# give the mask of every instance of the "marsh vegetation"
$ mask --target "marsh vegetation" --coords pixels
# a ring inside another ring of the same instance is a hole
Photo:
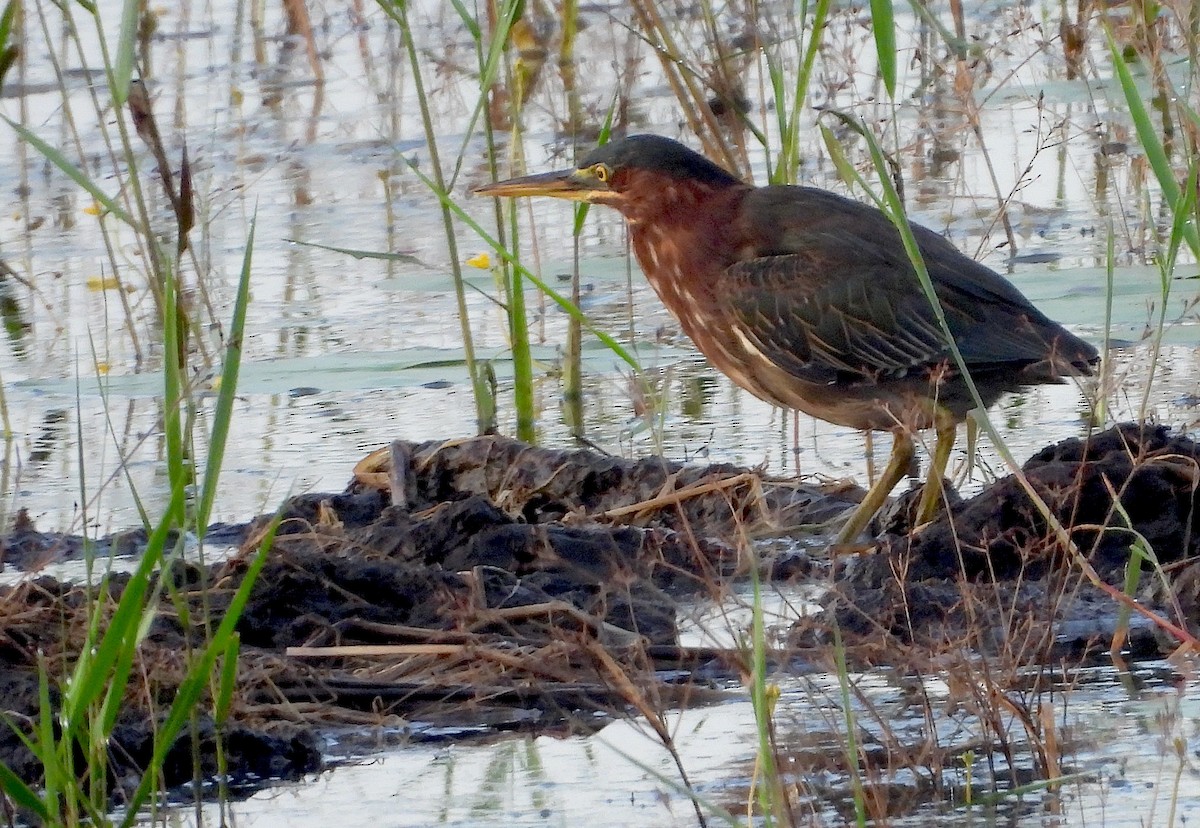
[[[5,436],[0,507],[8,565],[0,650],[16,681],[5,740],[31,761],[0,770],[10,820],[52,823],[388,821],[406,824],[1169,825],[1196,818],[1195,565],[1193,561],[1200,325],[1196,316],[1199,16],[1188,2],[1093,4],[792,3],[302,2],[161,6],[8,0],[0,17],[0,185],[10,207],[0,219],[0,416]],[[952,463],[963,496],[1022,488],[986,489],[1046,445],[1105,433],[1121,466],[1098,466],[1079,442],[1051,450],[1027,476],[1065,528],[1034,509],[981,531],[984,564],[960,553],[967,518],[940,524],[956,567],[925,583],[895,570],[903,532],[849,576],[887,601],[857,619],[833,601],[847,572],[823,555],[827,535],[763,534],[789,508],[821,513],[846,477],[865,483],[887,443],[758,402],[704,364],[636,270],[619,215],[552,203],[498,203],[468,193],[491,179],[567,166],[611,134],[666,133],[755,183],[803,182],[869,201],[894,184],[906,214],[1009,278],[1043,310],[1105,353],[1095,381],[1031,389],[998,402],[977,445],[962,440]],[[249,752],[242,728],[254,717],[303,727],[280,741],[305,772],[310,750],[336,769],[240,798],[283,770],[230,771]],[[308,708],[317,663],[337,670],[339,702]],[[271,616],[324,589],[355,607]],[[150,725],[135,757],[113,736],[133,710]],[[484,462],[445,471],[446,451],[485,445]],[[589,588],[554,592],[561,559],[583,548],[570,571]],[[1087,487],[1045,475],[1074,463],[1095,471]],[[603,488],[638,467],[660,488]],[[671,622],[636,640],[650,607],[666,607]],[[137,555],[113,558],[115,531],[134,530]],[[656,454],[712,471],[709,477],[644,460]],[[21,533],[45,543],[14,568]],[[1088,525],[1071,525],[1079,491],[1088,491]],[[581,545],[583,515],[611,533]],[[380,651],[287,652],[299,647],[382,646]],[[403,575],[387,567],[418,560],[437,574]],[[612,458],[558,454],[582,441]],[[578,469],[579,492],[548,489]],[[397,585],[388,602],[370,595],[372,582]],[[430,527],[463,543],[430,546]]]

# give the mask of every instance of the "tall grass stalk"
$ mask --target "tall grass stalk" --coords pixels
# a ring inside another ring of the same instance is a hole
[[[1157,317],[1152,341],[1149,372],[1144,382],[1139,417],[1144,420],[1147,416],[1154,379],[1158,370],[1169,300],[1180,249],[1189,229],[1195,231],[1194,212],[1196,208],[1197,162],[1194,158],[1190,164],[1186,185],[1181,191],[1176,187],[1175,198],[1171,200],[1172,223],[1165,248],[1155,256],[1160,278],[1160,292]]]
[[[1138,142],[1144,152],[1165,199],[1169,205],[1181,205],[1181,189],[1165,143],[1155,127],[1154,122],[1145,104],[1143,93],[1139,90],[1122,51],[1115,40],[1111,29],[1105,24],[1105,32],[1113,65],[1134,127]],[[1194,222],[1190,221],[1183,225],[1184,236],[1194,257],[1200,258],[1200,235]]]
[[[767,647],[762,598],[761,582],[756,559],[751,566],[752,585],[751,664],[750,691],[756,727],[756,776],[754,788],[765,828],[770,828],[776,824],[776,815],[782,812],[784,806],[772,736],[774,715],[779,689],[767,682]]]
[[[1113,316],[1113,300],[1115,293],[1115,270],[1116,264],[1115,241],[1115,228],[1110,215],[1106,224],[1107,230],[1105,256],[1105,311],[1101,349],[1101,354],[1108,354],[1111,349]],[[1111,361],[1106,359],[1102,361],[1101,372],[1100,393],[1097,394],[1096,413],[1092,419],[1095,424],[1103,424],[1107,419],[1108,395],[1113,389],[1113,379],[1114,373]]]
[[[487,381],[487,373],[476,361],[457,238],[449,194],[467,156],[470,138],[481,117],[493,179],[498,174],[496,144],[490,119],[483,116],[490,94],[502,80],[511,91],[509,116],[513,126],[513,146],[519,146],[520,111],[525,93],[504,54],[513,28],[521,18],[525,4],[520,0],[505,0],[496,7],[492,30],[485,34],[477,19],[461,0],[452,0],[452,5],[474,42],[478,68],[478,94],[449,180],[445,177],[437,146],[439,141],[428,106],[419,53],[406,4],[397,0],[378,0],[379,4],[400,28],[420,108],[432,174],[420,177],[442,202],[442,213],[458,307],[465,356],[475,398],[478,431],[487,433],[496,429],[494,404]],[[518,438],[533,442],[536,438],[532,356],[525,300],[525,272],[503,257],[499,269],[505,294],[504,304],[514,373],[513,389]],[[498,243],[507,247],[507,236],[515,243],[518,233],[516,206],[495,204]]]
[[[841,708],[845,727],[846,741],[845,750],[848,773],[851,780],[856,826],[866,826],[866,813],[865,792],[861,776],[857,732],[857,725],[851,698],[851,685],[840,628],[835,619],[833,626],[834,643],[833,651],[841,698]]]
[[[772,56],[778,49],[765,49],[764,54],[775,100],[780,144],[775,165],[771,168],[768,151],[768,181],[773,184],[794,184],[798,178],[800,163],[800,117],[807,99],[814,66],[828,21],[832,0],[816,0],[812,13],[812,22],[803,47],[803,59],[789,94],[786,84],[787,73],[782,62]],[[808,2],[802,2],[799,13],[802,19],[807,16]],[[782,105],[786,101],[790,101],[790,105]]]
[[[583,437],[584,430],[582,344],[582,327],[578,319],[571,317],[568,321],[562,368],[562,403],[564,420],[574,437]],[[579,0],[564,0],[562,7],[562,35],[559,53],[559,69],[567,99],[568,123],[572,134],[576,160],[579,152],[578,132],[583,125],[583,117],[577,80],[575,46],[579,28]],[[590,205],[582,203],[575,206],[572,245],[571,302],[578,307],[581,301],[581,231]],[[610,107],[608,121],[603,128],[600,143],[606,141],[613,111]]]
[[[184,539],[192,530],[202,539],[215,500],[221,464],[232,421],[248,302],[253,243],[253,226],[245,251],[223,370],[223,379],[208,438],[209,452],[196,509],[189,515],[188,506],[196,477],[194,445],[198,442],[196,404],[187,368],[191,353],[206,351],[198,336],[192,341],[189,332],[203,329],[189,318],[183,304],[183,258],[192,224],[190,177],[185,154],[179,188],[175,189],[157,130],[137,130],[154,151],[177,222],[173,251],[166,234],[155,227],[139,182],[138,159],[132,148],[126,110],[122,106],[133,88],[135,34],[143,6],[137,0],[125,0],[115,57],[111,57],[97,8],[83,5],[95,24],[114,106],[94,98],[101,122],[116,120],[120,149],[110,149],[117,174],[126,176],[121,191],[136,204],[133,210],[109,196],[85,170],[22,124],[8,121],[15,134],[71,180],[134,234],[155,300],[162,367],[162,419],[169,498],[151,528],[144,553],[114,603],[107,573],[94,586],[89,575],[89,600],[83,646],[72,654],[64,676],[53,675],[46,657],[40,663],[40,718],[31,732],[7,722],[42,764],[44,778],[38,791],[7,768],[0,768],[0,790],[44,822],[51,825],[108,824],[110,737],[131,691],[140,647],[156,617],[166,583],[163,570],[182,554]],[[127,802],[126,826],[139,817],[139,810],[162,785],[162,764],[183,728],[196,722],[199,705],[206,692],[215,700],[217,720],[227,714],[238,649],[234,628],[270,547],[273,530],[268,532],[221,623],[188,662],[184,679],[163,722],[156,728],[153,758]],[[116,247],[102,219],[101,229],[112,257]],[[214,678],[214,665],[225,658],[220,681]],[[141,115],[152,119],[147,97]]]
[[[536,442],[533,370],[524,278],[518,270],[502,259],[500,269],[506,288],[510,346],[512,350],[514,407],[517,438],[529,442]],[[514,74],[511,60],[504,60],[505,83],[510,90],[509,99],[510,137],[514,156],[520,158],[522,111],[527,90]],[[498,12],[500,23],[492,34],[490,54],[502,54],[525,6],[524,0],[504,0]],[[514,250],[519,248],[518,204],[512,199],[494,200],[499,241],[505,243],[503,218],[507,215],[509,239]],[[495,140],[490,119],[485,119],[484,126],[493,178],[496,174],[495,157]]]
[[[487,160],[493,180],[498,176],[497,146],[491,117],[481,117],[489,102],[489,93],[498,95],[502,86],[509,91],[507,115],[511,124],[511,140],[514,153],[520,148],[520,120],[526,92],[524,85],[515,75],[507,49],[513,29],[521,19],[525,4],[520,0],[504,0],[494,8],[494,24],[487,34],[461,0],[451,0],[474,42],[479,73],[478,85],[479,91],[468,129],[458,153],[455,179],[467,156],[469,135],[481,120],[487,151]],[[505,295],[504,305],[513,365],[513,401],[518,438],[530,442],[536,441],[533,383],[533,366],[529,335],[529,323],[525,305],[524,278],[505,260],[501,260],[498,268]],[[498,239],[503,243],[510,237],[515,250],[519,236],[516,204],[497,200],[493,204]]]
[[[466,297],[466,287],[452,214],[447,204],[443,200],[441,212],[457,306],[465,360],[472,387],[476,413],[477,430],[482,433],[492,430],[492,423],[488,421],[486,401],[487,387],[475,354],[474,340]],[[429,106],[422,73],[422,66],[408,16],[408,3],[397,0],[378,0],[380,6],[399,27],[405,53],[408,57],[412,79],[426,141],[431,177],[425,179],[434,185],[437,193],[446,194],[447,188],[439,153],[437,136]]]
[[[583,436],[584,428],[583,408],[582,317],[573,315],[569,319],[563,366],[563,401],[565,418],[574,435],[578,437]],[[573,262],[571,304],[578,308],[581,297],[581,274],[580,259],[581,237],[591,205],[586,203],[575,204],[572,234]],[[603,145],[609,140],[616,106],[615,96],[597,137],[597,145]],[[563,61],[573,60],[564,45]]]

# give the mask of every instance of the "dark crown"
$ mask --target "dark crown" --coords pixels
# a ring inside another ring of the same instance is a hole
[[[624,167],[660,172],[685,180],[691,180],[713,185],[727,185],[739,183],[739,179],[706,158],[672,139],[652,134],[630,136],[612,141],[597,148],[587,155],[579,167],[584,168],[602,162],[614,170]]]

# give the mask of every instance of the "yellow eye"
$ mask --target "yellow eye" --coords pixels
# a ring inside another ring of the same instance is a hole
[[[592,166],[592,173],[595,178],[602,183],[605,183],[609,181],[611,174],[610,170],[606,165],[599,163]]]

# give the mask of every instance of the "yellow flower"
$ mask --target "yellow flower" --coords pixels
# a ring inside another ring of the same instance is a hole
[[[488,270],[491,266],[490,256],[487,252],[483,252],[465,261],[467,265],[483,270]]]

